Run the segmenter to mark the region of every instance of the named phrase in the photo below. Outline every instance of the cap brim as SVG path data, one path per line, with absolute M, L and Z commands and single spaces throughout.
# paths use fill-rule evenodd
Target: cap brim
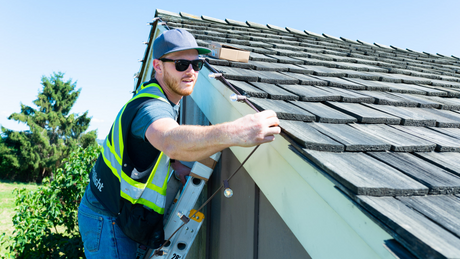
M 197 47 L 191 47 L 193 48 L 187 47 L 189 48 L 183 48 L 175 49 L 171 51 L 164 53 L 163 56 L 167 54 L 168 54 L 181 51 L 193 49 L 197 50 L 198 54 L 206 54 L 211 52 L 211 50 L 207 48 Z

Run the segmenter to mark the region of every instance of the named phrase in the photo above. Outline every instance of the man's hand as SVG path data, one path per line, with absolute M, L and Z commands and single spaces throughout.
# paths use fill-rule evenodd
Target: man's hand
M 259 113 L 247 115 L 230 123 L 233 130 L 234 131 L 232 135 L 234 137 L 234 141 L 236 141 L 236 145 L 246 147 L 257 145 L 273 141 L 275 138 L 274 134 L 279 134 L 281 131 L 280 127 L 278 127 L 279 121 L 275 112 L 270 110 L 266 110 Z
M 177 160 L 173 163 L 171 163 L 172 168 L 173 167 L 176 177 L 181 181 L 183 185 L 185 185 L 187 180 L 185 176 L 189 176 L 191 169 L 181 163 Z

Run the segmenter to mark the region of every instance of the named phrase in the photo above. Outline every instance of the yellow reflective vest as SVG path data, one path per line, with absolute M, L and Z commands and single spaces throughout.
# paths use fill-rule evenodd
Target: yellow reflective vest
M 152 81 L 145 83 L 138 89 L 132 99 L 119 112 L 111 129 L 103 144 L 103 149 L 90 176 L 90 183 L 91 189 L 98 200 L 104 207 L 115 215 L 119 215 L 125 202 L 128 202 L 134 205 L 139 204 L 159 214 L 164 214 L 166 199 L 166 189 L 170 168 L 169 158 L 161 151 L 157 157 L 152 157 L 152 161 L 151 166 L 146 170 L 150 171 L 148 178 L 141 181 L 133 179 L 133 175 L 143 174 L 146 175 L 146 171 L 138 172 L 128 154 L 126 145 L 128 136 L 131 129 L 131 124 L 138 110 L 153 98 L 169 103 L 163 91 L 156 81 Z M 146 142 L 137 147 L 141 150 L 157 154 L 158 152 L 150 143 Z

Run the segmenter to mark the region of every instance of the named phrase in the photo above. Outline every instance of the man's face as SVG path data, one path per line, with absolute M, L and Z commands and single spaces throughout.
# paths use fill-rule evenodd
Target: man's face
M 174 62 L 163 62 L 164 72 L 164 81 L 166 85 L 170 88 L 172 92 L 181 96 L 186 96 L 191 94 L 192 92 L 198 76 L 198 72 L 193 70 L 191 65 L 184 71 L 180 72 L 176 70 Z M 198 52 L 195 50 L 186 50 L 168 54 L 163 57 L 166 58 L 175 60 L 179 59 L 194 60 L 198 58 Z

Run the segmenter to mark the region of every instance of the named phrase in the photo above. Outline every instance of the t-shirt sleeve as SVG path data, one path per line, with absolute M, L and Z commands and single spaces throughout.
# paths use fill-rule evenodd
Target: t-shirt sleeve
M 165 102 L 157 99 L 153 99 L 149 102 L 140 109 L 139 110 L 134 119 L 131 126 L 131 132 L 134 136 L 145 140 L 145 134 L 148 127 L 155 121 L 159 119 L 166 118 L 170 118 L 175 120 L 176 116 L 176 113 L 171 104 Z

